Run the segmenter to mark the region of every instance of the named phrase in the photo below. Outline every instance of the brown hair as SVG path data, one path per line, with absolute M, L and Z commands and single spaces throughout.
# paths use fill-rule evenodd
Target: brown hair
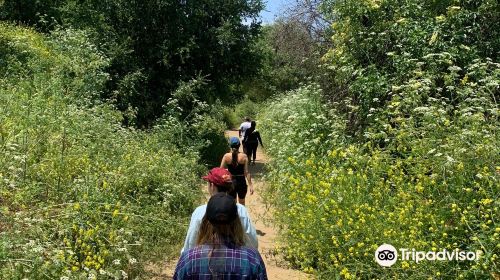
M 241 222 L 238 217 L 228 224 L 214 225 L 210 223 L 205 215 L 202 220 L 196 244 L 201 245 L 205 244 L 207 245 L 211 245 L 217 248 L 221 245 L 232 245 L 238 247 L 242 247 L 245 243 L 245 236 Z
M 239 148 L 239 144 L 238 147 L 231 147 L 232 158 L 231 165 L 235 167 L 238 165 L 238 160 Z
M 232 183 L 227 183 L 229 184 L 222 185 L 218 185 L 214 184 L 214 185 L 217 189 L 218 192 L 223 192 L 228 193 L 233 191 L 234 189 L 234 187 Z

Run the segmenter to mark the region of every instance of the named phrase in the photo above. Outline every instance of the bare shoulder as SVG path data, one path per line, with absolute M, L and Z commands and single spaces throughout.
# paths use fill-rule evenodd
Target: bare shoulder
M 246 154 L 242 153 L 240 153 L 239 156 L 239 162 L 242 163 L 246 163 L 248 160 L 248 158 Z
M 223 160 L 227 162 L 233 161 L 232 160 L 232 153 L 226 153 L 225 155 L 224 153 Z

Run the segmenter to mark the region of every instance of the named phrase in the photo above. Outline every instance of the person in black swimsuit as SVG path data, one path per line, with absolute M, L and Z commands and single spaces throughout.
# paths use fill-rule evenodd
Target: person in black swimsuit
M 223 168 L 227 168 L 230 173 L 231 173 L 233 182 L 234 190 L 229 194 L 238 199 L 238 202 L 243 205 L 245 205 L 245 199 L 248 187 L 252 195 L 254 191 L 250 174 L 248 171 L 248 157 L 243 153 L 239 153 L 240 142 L 237 137 L 231 137 L 230 142 L 231 152 L 225 154 L 222 160 L 220 167 Z

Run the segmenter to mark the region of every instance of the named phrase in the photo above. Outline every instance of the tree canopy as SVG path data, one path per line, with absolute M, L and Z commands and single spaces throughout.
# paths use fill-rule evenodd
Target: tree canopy
M 150 1 L 102 0 L 43 0 L 34 2 L 26 0 L 7 0 L 0 8 L 0 19 L 16 21 L 25 24 L 35 26 L 44 32 L 61 25 L 88 30 L 92 33 L 96 43 L 111 60 L 108 70 L 111 77 L 102 98 L 113 100 L 120 110 L 135 112 L 136 117 L 132 117 L 127 121 L 142 126 L 148 126 L 163 113 L 163 107 L 180 82 L 184 82 L 200 77 L 209 82 L 200 90 L 203 100 L 210 101 L 227 98 L 237 93 L 237 85 L 245 78 L 256 74 L 259 64 L 259 56 L 251 46 L 260 30 L 260 22 L 256 19 L 263 6 L 260 0 L 219 1 L 211 0 Z

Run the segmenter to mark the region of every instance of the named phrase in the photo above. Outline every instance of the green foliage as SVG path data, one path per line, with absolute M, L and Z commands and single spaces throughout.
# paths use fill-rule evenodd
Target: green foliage
M 194 132 L 193 136 L 204 141 L 204 144 L 200 150 L 200 157 L 205 164 L 210 168 L 219 166 L 223 155 L 228 151 L 228 143 L 224 135 L 225 127 L 220 116 L 215 117 L 210 114 L 202 115 L 193 126 Z
M 0 3 L 0 19 L 2 20 L 7 18 L 33 26 L 36 26 L 44 31 L 50 28 L 53 23 L 54 25 L 53 19 L 59 18 L 60 14 L 57 7 L 62 4 L 64 0 L 40 0 L 36 1 L 28 0 L 24 0 L 8 1 L 2 0 Z
M 148 132 L 121 127 L 122 115 L 110 104 L 95 102 L 94 95 L 102 93 L 109 77 L 105 70 L 109 62 L 89 40 L 85 32 L 71 30 L 57 31 L 51 37 L 41 35 L 31 30 L 13 27 L 2 23 L 0 27 L 0 61 L 5 62 L 0 69 L 0 274 L 3 279 L 57 279 L 66 277 L 70 279 L 116 279 L 133 278 L 142 275 L 144 265 L 158 253 L 166 254 L 183 236 L 184 222 L 196 202 L 199 170 L 197 150 L 181 150 L 176 147 L 176 131 L 187 130 L 180 124 L 172 123 Z
M 254 120 L 256 116 L 258 111 L 259 107 L 258 103 L 255 102 L 248 98 L 245 98 L 242 102 L 238 103 L 235 107 L 235 113 L 238 120 L 241 123 L 245 117 L 248 117 Z M 239 124 L 238 122 L 237 125 L 239 128 Z
M 136 112 L 135 118 L 125 120 L 136 125 L 149 127 L 164 113 L 163 109 L 171 95 L 181 84 L 202 75 L 207 76 L 207 85 L 200 90 L 204 93 L 199 96 L 205 101 L 226 100 L 235 93 L 235 89 L 242 80 L 256 73 L 259 66 L 259 54 L 253 51 L 251 46 L 259 32 L 260 27 L 255 18 L 263 6 L 261 0 L 237 1 L 214 1 L 210 0 L 196 1 L 137 1 L 132 3 L 127 0 L 78 0 L 38 1 L 33 5 L 28 1 L 6 0 L 4 5 L 0 7 L 0 19 L 15 20 L 27 24 L 35 24 L 47 13 L 46 20 L 55 21 L 66 27 L 89 30 L 94 41 L 110 60 L 106 71 L 111 77 L 106 84 L 106 91 L 101 94 L 103 98 L 112 100 L 119 110 L 126 111 L 131 110 Z M 246 19 L 250 20 L 252 24 L 243 24 Z
M 379 1 L 367 1 L 361 4 L 351 1 L 323 4 L 331 9 L 331 17 L 337 19 L 333 26 L 335 34 L 332 38 L 334 46 L 324 58 L 332 63 L 329 67 L 335 77 L 332 81 L 334 89 L 330 94 L 332 100 L 341 100 L 347 97 L 352 99 L 352 106 L 347 108 L 357 117 L 351 120 L 352 129 L 357 132 L 362 132 L 365 125 L 371 123 L 370 109 L 388 105 L 397 93 L 393 89 L 405 84 L 411 79 L 416 81 L 429 80 L 431 85 L 427 96 L 437 98 L 448 98 L 453 105 L 461 101 L 461 97 L 455 96 L 456 89 L 467 76 L 467 69 L 476 63 L 475 59 L 498 61 L 498 49 L 500 45 L 500 27 L 498 17 L 499 4 L 494 1 L 402 1 L 395 0 Z
M 236 114 L 236 111 L 234 107 L 229 107 L 227 106 L 223 108 L 222 112 L 223 116 L 222 115 L 222 120 L 226 126 L 227 129 L 232 129 L 238 127 L 241 121 Z
M 425 107 L 414 107 L 412 115 L 390 116 L 396 109 L 388 109 L 385 116 L 389 116 L 384 130 L 377 135 L 369 133 L 364 141 L 357 141 L 344 135 L 348 120 L 325 105 L 318 89 L 307 87 L 273 101 L 259 117 L 264 138 L 269 139 L 266 151 L 273 157 L 268 178 L 271 183 L 268 200 L 277 206 L 279 222 L 284 226 L 285 254 L 292 263 L 307 272 L 315 272 L 320 279 L 344 278 L 417 279 L 434 277 L 452 279 L 486 278 L 498 270 L 499 240 L 500 227 L 497 222 L 500 167 L 495 165 L 499 162 L 498 112 L 493 108 L 489 117 L 474 111 L 478 107 L 464 104 L 461 112 L 449 115 L 447 102 L 437 101 Z M 413 248 L 423 251 L 453 249 L 484 252 L 479 262 L 423 262 L 399 261 L 389 269 L 380 267 L 374 260 L 374 251 L 385 242 L 400 248 Z M 406 107 L 414 101 L 409 98 L 399 101 Z M 487 64 L 477 65 L 478 72 L 487 71 Z M 391 127 L 390 122 L 396 122 L 398 127 Z M 385 147 L 380 148 L 380 142 L 385 143 Z
M 267 150 L 273 158 L 269 179 L 272 184 L 270 200 L 277 203 L 286 242 L 285 253 L 293 263 L 306 271 L 315 272 L 320 279 L 353 278 L 404 279 L 440 278 L 449 279 L 488 279 L 499 270 L 499 181 L 500 163 L 498 105 L 500 77 L 498 58 L 499 39 L 498 3 L 494 1 L 324 1 L 323 7 L 335 21 L 334 26 L 333 47 L 324 58 L 332 74 L 332 91 L 322 93 L 310 85 L 272 102 L 259 117 L 263 122 L 261 130 L 268 141 Z M 429 262 L 398 261 L 391 268 L 383 268 L 374 261 L 374 251 L 385 242 L 400 248 L 414 248 L 421 251 L 455 250 L 480 251 L 484 253 L 478 262 L 463 261 Z
M 240 124 L 243 122 L 246 117 L 248 117 L 252 119 L 256 119 L 261 103 L 254 102 L 249 98 L 247 97 L 235 105 L 231 107 L 224 107 L 222 110 L 222 120 L 226 125 L 226 129 L 232 129 L 239 128 Z
M 174 132 L 178 145 L 179 149 L 183 149 L 199 151 L 201 162 L 209 167 L 219 166 L 221 158 L 227 149 L 227 142 L 224 135 L 225 126 L 223 120 L 223 106 L 219 100 L 210 105 L 206 102 L 201 100 L 198 95 L 199 89 L 203 87 L 206 83 L 202 76 L 183 84 L 181 84 L 168 101 L 166 108 L 166 113 L 156 127 L 160 127 L 169 131 L 173 131 L 171 127 L 180 127 Z M 175 126 L 171 125 L 175 122 Z

